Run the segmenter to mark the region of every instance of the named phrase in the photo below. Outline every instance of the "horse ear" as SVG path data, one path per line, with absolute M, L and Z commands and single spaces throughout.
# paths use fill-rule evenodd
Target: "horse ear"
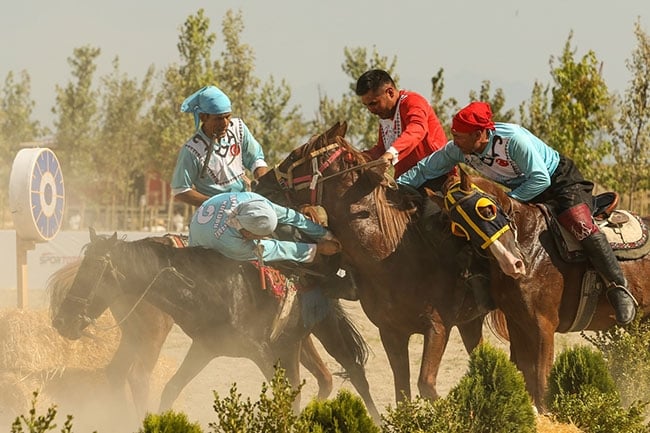
M 110 239 L 112 241 L 116 241 L 117 239 L 117 232 L 114 232 Z
M 97 235 L 95 230 L 93 227 L 89 227 L 89 233 L 90 241 L 93 242 L 97 240 Z
M 427 187 L 424 188 L 424 189 L 427 196 L 429 200 L 433 201 L 436 204 L 442 209 L 445 209 L 445 202 L 444 198 L 441 193 L 433 191 Z
M 471 179 L 468 173 L 460 166 L 458 166 L 458 167 L 460 174 L 461 183 L 460 187 L 462 191 L 469 192 L 472 190 L 472 184 Z

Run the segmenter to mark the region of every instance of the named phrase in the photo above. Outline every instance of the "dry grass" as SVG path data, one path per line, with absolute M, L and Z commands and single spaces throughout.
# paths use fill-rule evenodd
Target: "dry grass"
M 537 433 L 583 433 L 580 429 L 574 425 L 558 423 L 554 421 L 548 416 L 541 415 L 537 417 Z

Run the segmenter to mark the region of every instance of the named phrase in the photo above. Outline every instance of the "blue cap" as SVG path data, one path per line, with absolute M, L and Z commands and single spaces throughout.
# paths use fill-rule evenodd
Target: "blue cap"
M 198 131 L 200 121 L 198 113 L 217 114 L 231 113 L 231 101 L 225 93 L 215 86 L 206 86 L 192 94 L 184 100 L 181 106 L 181 112 L 188 112 L 194 114 L 195 123 L 195 127 Z
M 266 200 L 258 199 L 254 199 L 239 204 L 235 209 L 233 213 L 243 228 L 256 235 L 261 236 L 267 236 L 271 235 L 277 226 L 277 215 L 275 211 Z

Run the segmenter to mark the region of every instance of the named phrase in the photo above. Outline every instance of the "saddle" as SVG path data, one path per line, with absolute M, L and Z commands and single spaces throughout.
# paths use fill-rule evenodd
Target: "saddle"
M 594 197 L 593 210 L 592 214 L 596 223 L 601 231 L 605 234 L 615 254 L 619 260 L 631 260 L 641 258 L 650 252 L 650 244 L 648 240 L 648 227 L 639 216 L 629 211 L 616 209 L 619 199 L 618 194 L 611 192 L 607 192 Z M 550 228 L 561 256 L 565 261 L 573 263 L 587 260 L 579 243 L 572 234 L 558 223 L 553 211 L 547 205 L 539 204 Z
M 650 244 L 648 240 L 648 228 L 642 219 L 637 215 L 629 211 L 616 209 L 619 201 L 618 193 L 608 192 L 594 197 L 592 215 L 601 232 L 605 234 L 615 254 L 619 260 L 631 260 L 643 257 L 650 251 Z M 569 328 L 562 332 L 574 332 L 586 329 L 591 321 L 599 300 L 600 295 L 605 289 L 605 284 L 597 271 L 590 267 L 585 272 L 582 278 L 580 290 L 580 297 L 575 317 Z M 545 205 L 538 205 L 543 211 L 548 223 L 561 256 L 565 261 L 573 263 L 587 260 L 578 241 L 565 229 L 557 221 L 552 211 Z

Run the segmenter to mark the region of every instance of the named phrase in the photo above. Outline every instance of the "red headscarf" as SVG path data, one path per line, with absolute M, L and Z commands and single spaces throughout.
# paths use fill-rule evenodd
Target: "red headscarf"
M 492 112 L 489 103 L 476 101 L 471 103 L 462 109 L 453 117 L 452 124 L 452 131 L 463 133 L 468 133 L 485 129 L 494 129 L 494 123 L 492 120 Z

